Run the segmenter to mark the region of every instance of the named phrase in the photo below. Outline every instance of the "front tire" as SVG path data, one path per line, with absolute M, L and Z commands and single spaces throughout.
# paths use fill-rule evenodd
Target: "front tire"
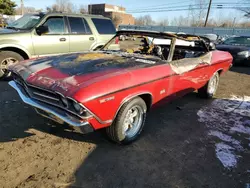
M 106 128 L 106 132 L 108 137 L 113 141 L 120 144 L 128 144 L 136 140 L 139 136 L 143 128 L 145 123 L 147 107 L 143 99 L 139 98 L 141 97 L 137 97 L 127 102 L 122 106 L 117 115 L 117 116 L 111 126 Z
M 8 71 L 8 67 L 13 64 L 17 63 L 25 59 L 22 56 L 15 52 L 9 51 L 0 51 L 0 78 L 4 77 L 8 77 L 10 76 L 10 72 Z
M 198 90 L 198 95 L 203 98 L 212 98 L 216 93 L 218 87 L 219 81 L 219 75 L 217 71 L 210 79 L 207 83 L 206 85 L 199 89 Z

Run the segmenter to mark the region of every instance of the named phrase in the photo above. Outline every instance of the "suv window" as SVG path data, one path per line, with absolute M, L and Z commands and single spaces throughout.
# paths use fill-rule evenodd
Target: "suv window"
M 86 34 L 92 34 L 92 32 L 86 20 L 84 19 L 83 19 L 86 29 Z
M 110 21 L 112 20 L 106 19 L 92 18 L 92 20 L 99 34 L 112 34 L 112 35 L 116 33 L 116 30 L 112 22 Z
M 82 18 L 76 17 L 68 17 L 69 23 L 71 29 L 71 33 L 75 34 L 84 33 L 84 34 L 86 33 L 84 24 Z
M 70 27 L 72 35 L 73 34 L 92 34 L 92 33 L 85 19 L 77 17 L 68 17 Z
M 46 22 L 42 25 L 48 26 L 49 30 L 48 34 L 64 34 L 65 32 L 65 26 L 63 17 L 51 17 L 49 18 L 48 18 Z

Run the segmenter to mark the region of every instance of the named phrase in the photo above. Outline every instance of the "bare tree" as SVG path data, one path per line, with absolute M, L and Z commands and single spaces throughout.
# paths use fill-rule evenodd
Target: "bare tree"
M 23 8 L 23 12 L 24 14 L 28 13 L 32 13 L 41 12 L 42 10 L 43 9 L 38 9 L 38 10 L 33 7 L 25 7 Z M 15 10 L 15 14 L 21 15 L 22 12 L 21 7 L 17 7 Z
M 116 28 L 121 24 L 122 18 L 118 15 L 113 15 L 115 16 L 111 16 L 113 17 L 111 18 L 113 23 L 114 23 L 114 24 Z
M 248 7 L 246 8 L 238 8 L 238 10 L 240 10 L 243 14 L 244 17 L 249 18 L 250 18 L 250 8 Z M 245 3 L 250 3 L 250 0 L 245 0 Z
M 169 23 L 168 19 L 164 19 L 160 21 L 156 24 L 158 25 L 163 26 L 168 26 L 169 24 Z
M 206 0 L 195 0 L 195 5 L 190 5 L 189 8 L 189 12 L 188 16 L 190 24 L 189 22 L 189 24 L 192 26 L 196 26 L 198 27 L 204 24 L 204 22 L 206 14 L 208 3 Z
M 172 24 L 170 25 L 177 26 L 189 26 L 189 22 L 188 17 L 183 17 L 182 15 L 178 17 L 174 17 L 173 21 L 172 19 Z
M 138 25 L 155 25 L 155 22 L 150 15 L 143 15 L 145 16 L 141 16 L 135 19 L 135 24 Z
M 87 14 L 88 13 L 87 6 L 83 5 L 80 5 L 79 10 L 80 13 L 83 14 Z
M 54 3 L 51 7 L 47 7 L 47 11 L 50 12 L 63 12 L 72 13 L 74 10 L 74 6 L 71 2 L 70 0 L 56 0 L 55 5 Z

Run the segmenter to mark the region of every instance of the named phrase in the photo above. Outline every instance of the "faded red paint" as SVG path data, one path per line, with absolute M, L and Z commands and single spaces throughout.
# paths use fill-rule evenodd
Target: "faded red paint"
M 99 129 L 110 125 L 112 123 L 102 123 L 105 122 L 114 120 L 116 114 L 125 100 L 143 93 L 148 93 L 152 95 L 152 104 L 153 106 L 160 103 L 166 99 L 172 99 L 178 96 L 200 88 L 205 85 L 216 71 L 221 70 L 224 72 L 228 70 L 232 62 L 232 57 L 229 53 L 220 51 L 212 51 L 212 61 L 211 65 L 203 64 L 190 71 L 177 75 L 171 68 L 169 64 L 161 64 L 145 68 L 141 68 L 113 69 L 92 73 L 89 73 L 77 75 L 70 75 L 62 72 L 54 67 L 50 67 L 29 76 L 26 81 L 31 84 L 49 88 L 49 85 L 43 85 L 41 81 L 39 81 L 39 77 L 43 76 L 50 79 L 50 84 L 54 80 L 57 84 L 53 88 L 54 91 L 59 91 L 64 95 L 72 98 L 81 103 L 99 118 L 92 118 L 87 121 L 96 129 Z M 99 102 L 111 97 L 115 99 L 104 102 Z

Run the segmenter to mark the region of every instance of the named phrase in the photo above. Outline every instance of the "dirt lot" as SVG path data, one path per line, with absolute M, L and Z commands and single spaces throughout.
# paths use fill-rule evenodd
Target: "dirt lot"
M 153 111 L 149 115 L 142 137 L 135 143 L 127 146 L 119 146 L 109 142 L 98 132 L 85 135 L 74 133 L 67 129 L 37 115 L 33 109 L 23 104 L 14 90 L 9 87 L 6 81 L 0 82 L 0 180 L 1 187 L 75 187 L 169 187 L 179 188 L 190 187 L 223 188 L 234 187 L 241 188 L 250 187 L 250 98 L 250 68 L 244 67 L 236 67 L 222 77 L 216 98 L 212 100 L 197 99 L 195 92 Z

